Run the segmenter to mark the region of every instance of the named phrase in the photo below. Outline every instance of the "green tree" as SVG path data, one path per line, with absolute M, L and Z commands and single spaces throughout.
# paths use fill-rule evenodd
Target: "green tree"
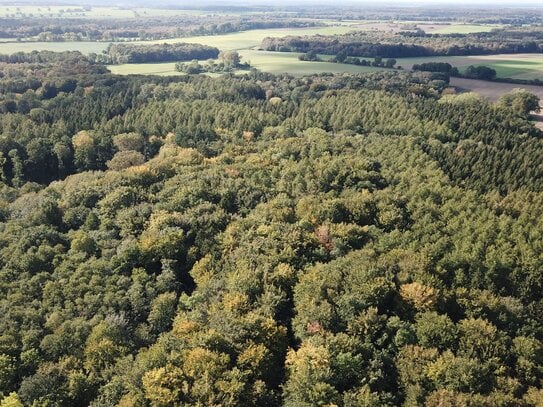
M 19 153 L 15 148 L 9 151 L 8 155 L 10 158 L 12 166 L 12 184 L 16 187 L 21 187 L 24 182 L 24 165 L 22 160 L 20 157 Z
M 175 315 L 177 307 L 177 295 L 173 292 L 168 292 L 159 295 L 153 300 L 148 318 L 148 320 L 154 332 L 158 333 L 166 331 L 171 325 Z
M 145 143 L 144 137 L 140 134 L 132 132 L 133 133 L 127 133 L 119 134 L 113 137 L 113 142 L 115 146 L 119 152 L 128 151 L 135 151 L 142 152 L 144 147 Z
M 10 391 L 14 382 L 15 378 L 16 368 L 17 370 L 15 358 L 5 354 L 0 354 L 0 393 L 6 393 Z
M 0 407 L 23 407 L 23 405 L 17 393 L 13 392 L 12 392 L 1 400 L 0 403 Z
M 440 315 L 435 312 L 426 312 L 417 315 L 416 320 L 415 328 L 418 340 L 421 345 L 428 348 L 436 348 L 442 351 L 449 349 L 452 350 L 456 349 L 458 340 L 458 331 L 454 323 L 445 315 Z
M 475 359 L 454 356 L 452 352 L 446 350 L 438 359 L 428 366 L 427 375 L 437 389 L 446 389 L 454 391 L 470 393 L 471 392 L 482 393 L 487 392 L 492 388 L 494 379 L 491 370 L 484 364 Z
M 115 154 L 111 160 L 107 162 L 107 166 L 110 170 L 119 171 L 133 166 L 137 166 L 141 165 L 145 162 L 145 158 L 141 152 L 130 150 L 128 151 L 120 151 Z
M 503 108 L 511 109 L 518 114 L 524 116 L 528 116 L 532 112 L 539 112 L 541 108 L 540 107 L 540 100 L 538 96 L 523 89 L 516 89 L 511 92 L 505 94 L 501 96 L 497 103 L 497 105 Z
M 239 66 L 240 64 L 241 58 L 238 52 L 236 51 L 224 51 L 219 54 L 219 59 L 223 62 L 225 66 L 231 68 L 235 68 Z

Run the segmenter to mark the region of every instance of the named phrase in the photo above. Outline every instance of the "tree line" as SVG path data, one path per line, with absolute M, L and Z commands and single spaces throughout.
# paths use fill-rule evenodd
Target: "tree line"
M 354 57 L 380 57 L 387 58 L 443 56 L 479 55 L 509 53 L 541 53 L 543 49 L 543 32 L 540 27 L 518 28 L 511 28 L 495 29 L 489 33 L 455 34 L 427 34 L 422 31 L 389 33 L 384 31 L 376 32 L 353 32 L 342 35 L 328 35 L 273 37 L 265 38 L 261 44 L 261 48 L 269 51 L 292 52 L 299 52 L 306 53 L 310 51 L 320 54 L 335 55 L 342 53 Z
M 174 17 L 158 17 L 139 15 L 129 18 L 72 18 L 68 17 L 58 18 L 31 16 L 20 18 L 0 17 L 0 37 L 14 40 L 21 39 L 35 38 L 39 41 L 53 42 L 72 41 L 121 41 L 152 40 L 203 35 L 217 35 L 256 29 L 293 28 L 315 27 L 323 24 L 305 19 L 298 19 L 280 15 L 256 16 L 250 14 L 237 16 L 213 14 L 188 13 L 178 15 Z
M 200 44 L 180 43 L 167 44 L 169 43 L 151 45 L 121 44 L 112 43 L 108 47 L 106 51 L 107 62 L 114 64 L 137 63 L 166 62 L 188 61 L 195 60 L 217 59 L 220 49 Z

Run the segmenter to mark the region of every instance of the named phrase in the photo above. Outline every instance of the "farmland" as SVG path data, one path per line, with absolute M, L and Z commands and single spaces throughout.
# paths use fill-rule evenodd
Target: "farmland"
M 333 73 L 351 73 L 370 72 L 383 69 L 385 68 L 368 67 L 334 63 L 323 60 L 318 62 L 302 61 L 298 59 L 299 53 L 288 53 L 261 51 L 250 49 L 245 50 L 240 50 L 240 54 L 244 61 L 250 62 L 252 67 L 262 71 L 277 74 L 287 73 L 294 76 L 301 76 L 322 73 L 322 72 Z M 112 65 L 108 66 L 112 73 L 126 75 L 131 74 L 152 75 L 177 75 L 181 73 L 175 71 L 175 63 L 154 63 L 149 64 L 132 64 Z
M 314 62 L 306 61 L 299 61 L 299 53 L 286 53 L 251 50 L 245 50 L 240 53 L 246 61 L 249 61 L 253 67 L 266 72 L 275 73 L 288 73 L 297 76 L 313 74 L 324 72 L 337 73 L 351 73 L 368 72 L 382 69 L 383 68 L 367 67 L 334 63 L 323 61 Z
M 355 29 L 349 25 L 339 25 L 337 26 L 329 26 L 314 28 L 292 29 L 266 29 L 246 31 L 234 33 L 212 36 L 204 36 L 186 37 L 154 41 L 143 41 L 138 43 L 145 44 L 168 43 L 188 42 L 186 43 L 198 43 L 217 47 L 222 50 L 235 50 L 252 48 L 259 46 L 263 38 L 270 36 L 284 36 L 294 34 L 299 35 L 330 34 L 343 34 Z M 93 42 L 85 41 L 73 42 L 0 42 L 0 54 L 9 54 L 17 52 L 30 52 L 34 50 L 44 50 L 60 52 L 65 51 L 79 51 L 85 54 L 92 53 L 100 53 L 106 49 L 109 43 L 107 42 Z
M 536 95 L 543 100 L 543 87 L 531 85 L 521 85 L 505 83 L 459 78 L 451 78 L 450 84 L 456 88 L 460 92 L 474 92 L 491 101 L 495 102 L 505 93 L 510 92 L 516 89 L 524 89 Z M 537 127 L 543 130 L 543 113 L 538 114 L 533 114 L 532 117 L 535 122 Z
M 155 64 L 151 63 L 149 64 L 129 64 L 111 65 L 107 67 L 111 72 L 115 74 L 128 75 L 136 74 L 143 75 L 171 75 L 182 74 L 175 71 L 175 63 L 157 63 Z
M 355 27 L 348 25 L 339 25 L 335 26 L 329 26 L 313 28 L 291 29 L 293 28 L 269 29 L 253 30 L 221 35 L 211 36 L 200 36 L 171 39 L 153 42 L 155 43 L 172 43 L 179 42 L 198 43 L 216 47 L 222 50 L 237 50 L 248 49 L 258 47 L 264 38 L 269 37 L 281 37 L 289 35 L 314 35 L 318 34 L 323 35 L 343 34 L 352 31 Z
M 481 32 L 489 32 L 494 29 L 501 27 L 503 25 L 495 24 L 460 24 L 456 23 L 446 24 L 432 24 L 425 23 L 416 25 L 427 33 L 438 34 L 465 34 Z
M 35 50 L 40 51 L 51 51 L 55 52 L 72 51 L 79 51 L 84 54 L 95 53 L 100 53 L 106 49 L 109 43 L 103 42 L 77 41 L 67 41 L 65 42 L 0 42 L 0 54 L 10 54 L 18 52 L 31 52 Z
M 214 37 L 194 37 L 189 40 L 196 43 L 201 41 L 207 45 L 213 45 L 223 49 L 237 49 L 245 61 L 249 61 L 253 67 L 265 72 L 276 73 L 289 73 L 296 76 L 325 72 L 338 73 L 351 73 L 375 71 L 383 68 L 368 67 L 326 62 L 327 56 L 320 56 L 323 61 L 315 62 L 302 61 L 298 59 L 300 53 L 294 53 L 262 51 L 250 48 L 243 48 L 251 43 L 249 39 L 245 39 L 240 35 L 226 35 Z M 428 57 L 414 58 L 397 58 L 397 64 L 405 69 L 411 69 L 412 65 L 427 62 L 447 62 L 454 66 L 458 67 L 461 72 L 471 65 L 486 65 L 496 70 L 499 78 L 530 79 L 543 78 L 543 58 L 538 54 L 506 54 L 504 55 L 478 56 Z M 175 63 L 161 63 L 159 64 L 128 64 L 110 67 L 112 72 L 120 74 L 155 74 L 164 75 L 175 74 Z
M 484 65 L 495 69 L 498 77 L 521 79 L 530 79 L 543 78 L 543 56 L 540 54 L 502 54 L 500 55 L 462 56 L 428 57 L 414 58 L 398 58 L 396 62 L 404 68 L 409 69 L 415 64 L 419 64 L 425 62 L 447 62 L 463 71 L 467 67 L 471 65 Z
M 543 87 L 531 85 L 522 85 L 487 81 L 470 79 L 460 78 L 451 78 L 450 84 L 455 87 L 460 91 L 467 92 L 475 92 L 486 98 L 490 99 L 492 101 L 496 101 L 503 94 L 519 88 L 525 89 L 543 99 Z
M 181 37 L 150 41 L 136 41 L 139 44 L 177 43 L 181 42 L 196 43 L 217 47 L 221 50 L 238 50 L 243 58 L 256 68 L 263 71 L 273 73 L 289 73 L 296 76 L 323 72 L 340 73 L 351 73 L 373 71 L 381 68 L 336 64 L 324 61 L 316 62 L 298 61 L 299 53 L 285 53 L 261 51 L 257 50 L 265 37 L 283 37 L 289 35 L 327 35 L 344 34 L 355 30 L 396 32 L 417 27 L 427 32 L 440 34 L 486 32 L 503 26 L 495 24 L 478 24 L 408 21 L 350 20 L 318 20 L 327 25 L 322 27 L 259 29 L 216 35 L 208 35 Z M 462 71 L 470 65 L 486 65 L 496 70 L 498 77 L 521 79 L 534 79 L 543 77 L 543 57 L 539 54 L 509 54 L 505 55 L 424 57 L 414 58 L 397 58 L 397 64 L 408 70 L 413 64 L 431 61 L 451 63 Z M 0 17 L 43 16 L 53 15 L 57 18 L 118 18 L 157 17 L 165 13 L 169 15 L 203 14 L 203 11 L 181 10 L 165 10 L 145 8 L 94 7 L 30 6 L 12 7 L 2 6 L 0 10 Z M 110 42 L 86 41 L 44 42 L 4 40 L 0 41 L 0 54 L 7 54 L 37 50 L 61 51 L 76 50 L 85 54 L 94 53 L 99 54 L 105 51 Z M 112 72 L 120 74 L 143 74 L 172 75 L 177 74 L 173 63 L 157 63 L 155 64 L 127 64 L 111 67 Z

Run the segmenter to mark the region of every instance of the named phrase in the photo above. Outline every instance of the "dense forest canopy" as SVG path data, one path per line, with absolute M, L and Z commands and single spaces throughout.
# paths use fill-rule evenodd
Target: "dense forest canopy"
M 517 64 L 538 65 L 536 54 L 543 52 L 543 9 L 458 7 L 378 6 L 299 4 L 159 4 L 152 10 L 135 1 L 122 7 L 14 5 L 0 7 L 0 37 L 8 49 L 32 49 L 34 41 L 56 50 L 76 48 L 82 52 L 32 51 L 0 56 L 0 407 L 240 407 L 543 407 L 543 130 L 533 122 L 541 104 L 537 95 L 515 88 L 492 101 L 451 86 L 464 78 L 507 81 L 506 71 L 518 83 L 542 83 L 506 60 L 487 65 L 474 58 L 436 58 L 448 56 L 531 53 Z M 267 63 L 316 71 L 329 69 L 367 72 L 354 74 L 273 75 L 256 70 Z M 114 75 L 144 66 L 163 75 L 169 65 L 172 76 Z M 310 28 L 296 33 L 328 33 L 274 38 L 285 28 Z M 395 58 L 421 57 L 408 71 Z M 299 52 L 288 55 L 264 51 Z M 193 38 L 232 33 L 237 35 Z
M 543 164 L 543 134 L 530 119 L 531 112 L 539 108 L 539 98 L 519 89 L 493 103 L 474 94 L 450 92 L 446 65 L 423 65 L 419 71 L 384 70 L 371 73 L 296 77 L 249 71 L 239 75 L 115 76 L 96 57 L 73 53 L 32 52 L 0 57 L 0 310 L 0 406 L 211 406 L 364 407 L 399 406 L 540 407 L 543 396 Z M 218 53 L 214 48 L 180 44 L 168 46 L 115 45 L 108 50 L 115 63 L 200 57 L 193 52 Z M 240 64 L 239 53 L 222 52 L 222 67 Z M 485 45 L 506 35 L 495 32 L 477 37 Z M 434 44 L 442 36 L 409 36 Z

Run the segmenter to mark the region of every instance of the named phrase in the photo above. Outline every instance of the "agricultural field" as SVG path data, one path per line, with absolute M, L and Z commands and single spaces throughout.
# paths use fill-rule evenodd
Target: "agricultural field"
M 162 76 L 175 75 L 183 75 L 185 74 L 175 71 L 175 63 L 150 63 L 148 64 L 127 64 L 111 65 L 107 67 L 113 74 L 126 75 L 138 74 L 141 75 L 158 75 Z
M 323 72 L 331 72 L 335 73 L 372 71 L 378 68 L 336 64 L 325 62 L 311 62 L 299 61 L 297 53 L 282 53 L 257 51 L 264 37 L 282 37 L 290 35 L 325 35 L 344 34 L 354 30 L 395 32 L 416 26 L 428 32 L 439 33 L 464 33 L 489 31 L 500 26 L 496 25 L 445 23 L 433 24 L 419 21 L 319 20 L 327 24 L 325 27 L 268 29 L 253 30 L 212 36 L 197 36 L 137 42 L 141 44 L 176 43 L 182 42 L 197 43 L 216 47 L 222 50 L 238 50 L 256 68 L 267 72 L 278 73 L 288 72 L 294 75 L 302 75 Z M 414 58 L 398 58 L 398 65 L 408 70 L 416 63 L 432 61 L 448 62 L 462 70 L 471 65 L 486 65 L 496 70 L 499 77 L 508 77 L 518 79 L 531 79 L 543 77 L 543 58 L 538 54 L 521 54 L 515 55 L 469 56 Z M 38 15 L 45 13 L 72 17 L 117 18 L 127 18 L 139 16 L 159 16 L 163 13 L 175 14 L 202 13 L 202 11 L 168 10 L 145 8 L 126 9 L 114 7 L 68 7 L 56 6 L 44 7 L 33 6 L 9 7 L 0 7 L 0 17 L 12 15 Z M 80 41 L 52 42 L 10 41 L 5 39 L 0 41 L 0 54 L 9 54 L 22 51 L 44 50 L 57 51 L 78 50 L 85 54 L 94 53 L 102 53 L 108 46 L 108 42 Z M 146 74 L 169 75 L 176 74 L 173 63 L 157 63 L 155 64 L 128 64 L 109 68 L 115 73 L 128 74 Z
M 267 37 L 282 37 L 290 35 L 317 35 L 315 34 L 325 35 L 344 34 L 353 31 L 354 27 L 350 25 L 338 25 L 332 26 L 306 28 L 289 28 L 253 30 L 212 36 L 199 36 L 170 39 L 150 42 L 145 42 L 150 44 L 155 43 L 174 43 L 178 42 L 197 43 L 216 47 L 222 50 L 236 50 L 249 49 L 259 47 L 263 39 Z
M 40 51 L 52 51 L 56 52 L 71 51 L 79 51 L 84 54 L 95 53 L 100 53 L 108 47 L 109 43 L 105 42 L 76 41 L 54 42 L 6 42 L 0 41 L 0 54 L 10 54 L 18 52 L 31 52 L 35 50 Z
M 459 92 L 474 92 L 479 94 L 484 97 L 494 101 L 498 100 L 500 96 L 515 89 L 525 89 L 543 99 L 543 87 L 532 85 L 523 85 L 488 81 L 460 78 L 451 78 L 450 85 L 455 87 Z
M 482 24 L 446 23 L 441 22 L 429 23 L 426 21 L 407 21 L 403 20 L 399 21 L 360 20 L 346 20 L 338 21 L 330 20 L 326 22 L 332 25 L 332 23 L 350 26 L 363 31 L 375 31 L 396 32 L 418 28 L 428 33 L 437 34 L 465 34 L 483 32 L 489 32 L 497 28 L 504 27 L 500 24 Z
M 520 79 L 534 79 L 539 78 L 543 79 L 543 56 L 540 54 L 503 54 L 499 55 L 461 56 L 426 57 L 414 58 L 398 58 L 397 63 L 406 69 L 410 69 L 415 64 L 419 64 L 425 62 L 446 62 L 456 67 L 461 71 L 471 65 L 484 65 L 495 69 L 498 77 Z
M 294 29 L 290 28 L 253 30 L 213 36 L 206 36 L 184 37 L 163 40 L 151 41 L 142 41 L 141 44 L 176 43 L 182 42 L 187 43 L 198 43 L 206 45 L 214 46 L 222 50 L 236 50 L 247 49 L 258 47 L 265 37 L 278 37 L 290 35 L 309 35 L 320 34 L 324 35 L 341 34 L 354 30 L 352 26 L 339 25 L 322 27 Z M 106 49 L 109 44 L 108 42 L 91 42 L 87 41 L 75 42 L 0 42 L 0 54 L 9 54 L 17 52 L 30 52 L 34 50 L 44 50 L 60 52 L 65 51 L 79 51 L 85 54 L 92 53 L 100 53 Z
M 451 86 L 455 87 L 458 92 L 474 92 L 494 102 L 498 100 L 503 94 L 510 92 L 516 89 L 524 89 L 538 96 L 543 101 L 543 87 L 531 85 L 522 85 L 488 81 L 460 78 L 451 78 L 450 83 Z M 543 112 L 539 113 L 532 113 L 532 119 L 538 128 L 543 130 Z
M 351 73 L 370 72 L 383 69 L 385 68 L 359 66 L 326 62 L 326 56 L 322 56 L 323 61 L 319 62 L 301 61 L 298 58 L 300 53 L 288 53 L 261 51 L 250 49 L 239 51 L 243 61 L 250 62 L 251 66 L 261 71 L 276 74 L 287 73 L 294 76 L 300 76 L 323 73 L 323 72 L 336 73 Z M 183 75 L 175 70 L 175 63 L 149 63 L 147 64 L 131 64 L 111 65 L 107 67 L 112 73 L 124 75 L 136 74 L 145 75 L 159 75 L 163 76 L 174 75 Z
M 288 73 L 295 76 L 300 76 L 320 73 L 324 72 L 339 73 L 351 73 L 368 72 L 385 69 L 384 68 L 368 67 L 334 63 L 323 61 L 316 62 L 302 61 L 298 59 L 300 53 L 287 53 L 252 50 L 243 50 L 239 54 L 254 67 L 262 71 L 276 74 L 281 73 Z
M 359 66 L 326 62 L 329 56 L 321 55 L 322 62 L 299 61 L 299 53 L 290 53 L 261 51 L 251 46 L 253 42 L 242 33 L 211 37 L 191 37 L 187 42 L 201 43 L 218 47 L 222 49 L 235 49 L 240 51 L 240 55 L 254 67 L 265 72 L 276 73 L 287 73 L 298 76 L 324 72 L 341 73 L 351 73 L 375 71 L 383 68 Z M 504 55 L 476 56 L 431 57 L 409 58 L 397 58 L 397 65 L 409 70 L 415 64 L 426 62 L 447 62 L 463 71 L 470 65 L 483 65 L 491 67 L 497 71 L 498 78 L 530 79 L 543 78 L 543 57 L 538 54 L 508 54 Z M 174 63 L 160 63 L 158 64 L 129 64 L 109 67 L 113 72 L 120 74 L 153 74 L 166 75 L 177 74 Z
M 489 32 L 497 28 L 503 27 L 503 25 L 495 24 L 461 24 L 457 23 L 443 24 L 432 24 L 425 23 L 421 24 L 417 24 L 417 27 L 428 33 L 437 34 L 466 34 L 482 32 Z
M 410 26 L 413 24 L 406 24 L 405 22 L 395 21 L 383 21 L 361 20 L 343 20 L 341 21 L 327 21 L 326 23 L 331 24 L 337 24 L 345 26 L 350 26 L 353 30 L 364 31 L 376 31 L 393 32 L 395 33 L 406 29 L 406 26 Z
M 321 62 L 299 61 L 299 53 L 270 52 L 256 50 L 264 37 L 271 36 L 285 36 L 293 33 L 314 34 L 330 34 L 347 32 L 353 28 L 349 26 L 328 26 L 328 27 L 304 29 L 275 29 L 257 30 L 214 36 L 204 36 L 181 38 L 163 41 L 145 42 L 150 44 L 167 42 L 172 43 L 181 42 L 198 43 L 216 47 L 222 50 L 238 50 L 244 61 L 250 62 L 253 67 L 265 72 L 276 73 L 287 73 L 298 76 L 324 72 L 340 73 L 349 72 L 364 72 L 373 71 L 381 68 L 364 67 L 351 65 L 330 63 L 325 61 Z M 134 64 L 112 65 L 108 67 L 114 74 L 134 74 L 175 75 L 181 74 L 175 71 L 175 63 L 153 63 L 149 64 Z M 3 45 L 0 44 L 0 51 Z

